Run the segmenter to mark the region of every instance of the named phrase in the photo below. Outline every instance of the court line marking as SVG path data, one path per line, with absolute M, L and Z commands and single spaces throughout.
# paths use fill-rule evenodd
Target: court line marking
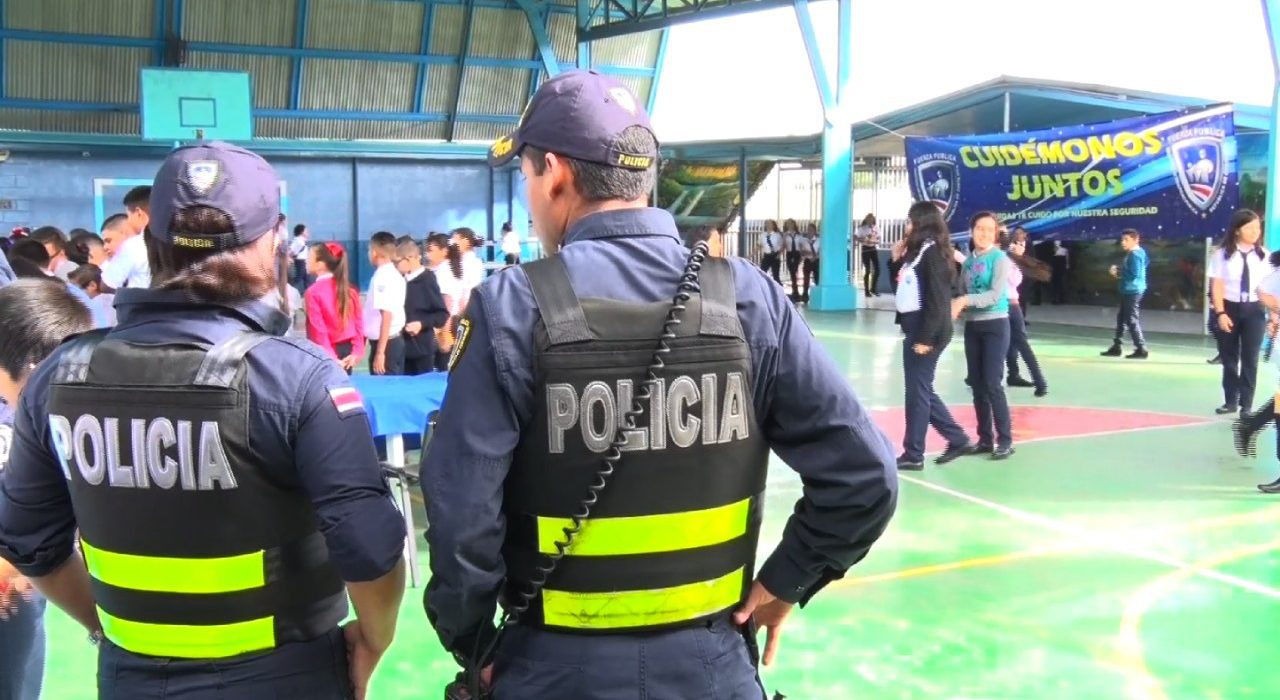
M 1125 605 L 1119 632 L 1115 641 L 1115 652 L 1120 669 L 1127 679 L 1126 691 L 1136 700 L 1168 700 L 1160 681 L 1151 671 L 1145 660 L 1145 648 L 1141 638 L 1142 619 L 1155 603 L 1193 575 L 1210 568 L 1264 554 L 1280 548 L 1280 539 L 1262 544 L 1238 547 L 1193 562 L 1188 568 L 1166 573 L 1145 585 L 1129 598 Z
M 1045 516 L 998 503 L 914 477 L 899 475 L 900 479 L 1002 514 L 1012 519 L 1040 527 L 1082 541 L 1091 548 L 1121 554 L 1167 566 L 1177 570 L 1191 570 L 1190 574 L 1254 593 L 1276 600 L 1280 600 L 1280 590 L 1260 583 L 1211 569 L 1194 569 L 1192 564 L 1178 558 L 1162 554 L 1145 547 L 1130 545 L 1121 541 L 1125 534 L 1096 532 Z

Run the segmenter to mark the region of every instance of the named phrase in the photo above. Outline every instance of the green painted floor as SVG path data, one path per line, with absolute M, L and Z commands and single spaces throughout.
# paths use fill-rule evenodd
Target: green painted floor
M 1226 421 L 1212 417 L 1221 400 L 1219 368 L 1205 364 L 1210 346 L 1198 338 L 1154 337 L 1152 357 L 1146 363 L 1097 357 L 1109 340 L 1105 331 L 1036 325 L 1032 306 L 1032 338 L 1050 381 L 1050 396 L 1036 400 L 1028 390 L 1010 390 L 1014 405 L 1124 409 L 1192 417 L 1194 425 L 1088 436 L 1028 441 L 1004 464 L 976 458 L 902 477 L 900 509 L 888 532 L 866 560 L 792 617 L 777 664 L 763 672 L 766 685 L 794 700 L 842 698 L 1125 699 L 1280 698 L 1280 678 L 1272 673 L 1274 634 L 1280 624 L 1280 499 L 1259 494 L 1253 485 L 1274 478 L 1274 433 L 1264 434 L 1257 464 L 1234 457 Z M 868 407 L 887 410 L 902 405 L 899 345 L 888 312 L 851 315 L 811 314 L 811 325 Z M 434 698 L 455 668 L 439 647 L 422 611 L 420 590 L 407 594 L 398 638 L 374 680 L 373 699 Z M 93 698 L 93 651 L 66 617 L 50 612 L 50 662 L 45 698 Z M 775 542 L 801 486 L 784 464 L 774 461 L 763 543 Z M 962 349 L 947 349 L 936 386 L 952 405 L 968 403 Z M 1265 368 L 1259 381 L 1265 393 L 1277 384 L 1274 371 Z

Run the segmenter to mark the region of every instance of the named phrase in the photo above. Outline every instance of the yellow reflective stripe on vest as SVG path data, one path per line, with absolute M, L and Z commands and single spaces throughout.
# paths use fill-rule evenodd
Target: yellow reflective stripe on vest
M 736 606 L 742 598 L 745 569 L 741 568 L 717 579 L 655 590 L 583 593 L 548 590 L 543 591 L 544 624 L 557 627 L 590 630 L 602 630 L 660 625 L 692 620 Z
M 626 517 L 588 519 L 573 541 L 568 553 L 574 556 L 613 556 L 670 552 L 720 544 L 742 536 L 747 532 L 750 498 L 736 503 L 709 509 L 668 514 Z M 538 551 L 547 554 L 556 554 L 555 542 L 565 539 L 564 529 L 573 526 L 569 518 L 537 517 Z
M 105 637 L 118 646 L 133 653 L 152 656 L 197 659 L 210 659 L 225 658 L 273 648 L 276 644 L 274 619 L 270 617 L 230 624 L 197 626 L 142 623 L 114 618 L 99 606 L 98 613 Z
M 81 543 L 88 571 L 95 579 L 115 587 L 141 591 L 186 594 L 203 594 L 226 593 L 260 588 L 265 585 L 264 553 L 260 550 L 249 554 L 226 557 L 194 559 L 143 556 L 117 553 L 96 548 L 82 539 Z

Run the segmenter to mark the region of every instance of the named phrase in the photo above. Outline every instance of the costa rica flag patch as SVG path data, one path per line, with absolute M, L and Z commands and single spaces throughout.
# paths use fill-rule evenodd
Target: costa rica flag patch
M 351 386 L 329 388 L 328 393 L 335 408 L 340 416 L 345 416 L 364 412 L 364 406 L 361 395 Z

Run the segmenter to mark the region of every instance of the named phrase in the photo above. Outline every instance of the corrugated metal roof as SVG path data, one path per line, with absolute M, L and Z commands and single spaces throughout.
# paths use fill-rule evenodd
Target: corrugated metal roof
M 562 13 L 555 13 L 550 16 L 548 24 L 548 34 L 553 46 L 557 59 L 563 62 L 574 63 L 577 59 L 576 20 L 574 16 Z
M 465 8 L 461 6 L 447 5 L 434 5 L 430 51 L 435 54 L 457 55 L 462 51 L 462 34 L 465 21 Z
M 136 134 L 140 132 L 140 122 L 138 113 L 116 112 L 80 112 L 10 109 L 0 109 L 0 128 L 29 131 L 111 134 Z
M 255 108 L 276 109 L 286 108 L 288 104 L 292 66 L 291 59 L 283 57 L 233 54 L 204 52 L 191 52 L 188 56 L 188 67 L 200 69 L 241 71 L 250 73 L 251 79 L 252 101 Z
M 216 42 L 281 47 L 292 46 L 294 41 L 294 25 L 297 9 L 296 0 L 185 0 L 183 15 L 183 36 L 187 41 Z
M 528 59 L 537 48 L 525 16 L 521 11 L 479 7 L 474 9 L 470 55 L 477 56 L 519 59 Z
M 455 131 L 455 140 L 462 142 L 477 142 L 490 143 L 509 134 L 511 130 L 511 125 L 469 122 L 459 122 Z
M 255 138 L 352 140 L 443 140 L 448 138 L 448 124 L 444 122 L 360 122 L 340 120 L 302 120 L 271 118 L 255 118 Z
M 415 2 L 369 2 L 365 0 L 310 0 L 305 42 L 308 47 L 405 53 L 418 54 L 427 4 Z
M 661 33 L 655 31 L 642 34 L 603 39 L 592 43 L 592 60 L 594 64 L 633 67 L 650 67 L 654 65 L 660 43 Z
M 154 31 L 154 3 L 159 0 L 30 0 L 9 0 L 4 6 L 3 26 L 7 28 L 72 33 L 84 33 L 141 38 L 151 36 Z
M 412 99 L 417 71 L 415 66 L 409 64 L 348 60 L 306 59 L 304 63 L 304 80 L 300 108 L 305 109 L 337 109 L 355 111 L 380 111 L 413 112 Z
M 448 113 L 453 107 L 455 91 L 456 92 L 459 69 L 452 65 L 430 65 L 428 71 L 424 92 L 423 111 L 427 113 Z
M 103 103 L 136 103 L 139 98 L 139 71 L 152 58 L 149 49 L 59 44 L 8 40 L 4 42 L 7 78 L 6 97 Z
M 531 71 L 505 68 L 477 67 L 471 66 L 464 69 L 461 99 L 459 103 L 459 113 L 468 114 L 517 115 L 522 112 L 528 97 L 528 89 Z

